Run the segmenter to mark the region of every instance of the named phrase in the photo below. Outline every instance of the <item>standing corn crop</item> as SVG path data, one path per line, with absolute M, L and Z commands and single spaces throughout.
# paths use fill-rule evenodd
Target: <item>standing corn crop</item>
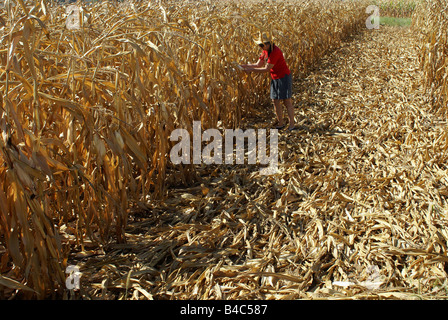
M 129 209 L 134 206 L 145 208 L 147 201 L 163 198 L 170 181 L 192 182 L 196 174 L 193 166 L 182 167 L 170 165 L 167 155 L 171 147 L 168 136 L 177 126 L 191 129 L 192 120 L 201 120 L 205 127 L 218 126 L 237 127 L 255 105 L 264 102 L 265 81 L 255 81 L 249 74 L 239 81 L 241 75 L 233 63 L 242 56 L 250 60 L 256 53 L 247 45 L 267 18 L 281 47 L 290 49 L 284 53 L 292 70 L 306 73 L 321 56 L 364 25 L 365 7 L 359 2 L 331 2 L 295 1 L 273 4 L 232 1 L 209 4 L 174 1 L 151 1 L 125 2 L 118 6 L 107 1 L 99 1 L 89 5 L 79 5 L 74 12 L 51 1 L 31 1 L 17 0 L 15 7 L 9 0 L 0 14 L 0 132 L 0 157 L 4 164 L 0 169 L 0 211 L 1 289 L 7 293 L 18 288 L 26 297 L 45 298 L 63 286 L 70 247 L 77 246 L 84 250 L 85 242 L 106 243 L 112 240 L 123 242 Z

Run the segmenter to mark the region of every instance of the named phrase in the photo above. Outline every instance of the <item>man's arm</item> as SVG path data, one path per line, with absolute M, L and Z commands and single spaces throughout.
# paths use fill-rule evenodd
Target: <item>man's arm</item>
M 254 68 L 259 68 L 263 66 L 264 61 L 261 59 L 259 59 L 257 63 L 253 64 L 250 64 L 240 65 L 243 69 Z
M 261 73 L 268 72 L 272 69 L 274 65 L 272 64 L 266 63 L 265 66 L 262 67 L 262 66 L 249 67 L 245 68 L 245 71 L 248 72 Z

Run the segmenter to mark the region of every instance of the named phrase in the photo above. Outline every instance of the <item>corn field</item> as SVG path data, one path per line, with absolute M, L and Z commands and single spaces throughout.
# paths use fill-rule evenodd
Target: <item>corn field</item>
M 418 8 L 414 25 L 420 36 L 420 62 L 425 75 L 425 84 L 431 97 L 431 103 L 438 113 L 445 117 L 446 113 L 448 100 L 448 65 L 447 54 L 448 36 L 447 32 L 448 22 L 447 4 L 443 1 L 423 1 Z
M 382 284 L 415 287 L 415 277 L 427 277 L 433 291 L 447 263 L 446 248 L 445 186 L 443 161 L 446 134 L 438 125 L 433 133 L 406 131 L 410 120 L 401 116 L 400 95 L 394 96 L 396 109 L 369 114 L 370 122 L 358 123 L 354 116 L 362 114 L 361 85 L 353 85 L 360 79 L 372 79 L 377 73 L 359 74 L 369 63 L 365 57 L 330 62 L 327 55 L 339 52 L 355 37 L 354 46 L 362 46 L 358 38 L 366 29 L 368 1 L 138 1 L 77 3 L 75 8 L 52 1 L 5 1 L 0 13 L 0 124 L 1 136 L 0 201 L 0 299 L 84 298 L 123 299 L 285 299 L 327 297 L 384 298 L 407 297 L 389 289 L 370 295 L 359 287 L 343 291 L 321 286 L 333 280 L 345 289 L 351 271 L 367 282 L 372 273 L 379 274 Z M 280 139 L 280 157 L 283 173 L 272 177 L 257 177 L 250 166 L 240 169 L 231 166 L 175 165 L 168 158 L 173 144 L 168 137 L 175 128 L 184 128 L 191 132 L 193 121 L 201 121 L 204 128 L 246 128 L 272 117 L 268 94 L 269 78 L 241 72 L 237 66 L 257 59 L 260 49 L 252 43 L 260 32 L 272 33 L 297 81 L 304 87 L 295 93 L 297 118 L 314 129 L 292 140 Z M 416 93 L 430 96 L 442 111 L 446 102 L 446 18 L 441 1 L 429 0 L 416 10 L 412 36 L 421 47 L 418 59 L 426 79 L 415 83 Z M 83 274 L 81 292 L 66 290 L 67 266 L 78 264 Z M 373 107 L 381 109 L 382 92 L 374 85 L 368 90 L 375 100 Z M 320 78 L 314 74 L 325 66 L 346 71 Z M 399 143 L 422 149 L 427 153 L 402 154 Z M 380 50 L 370 48 L 390 71 L 398 62 L 381 57 Z M 420 170 L 408 176 L 401 162 L 411 161 Z M 395 256 L 407 256 L 399 262 L 406 266 L 398 277 Z M 418 121 L 424 112 L 414 107 L 410 113 Z M 340 94 L 345 85 L 353 90 L 352 97 Z M 402 120 L 402 132 L 387 115 Z M 330 131 L 335 134 L 324 141 L 323 131 Z M 319 285 L 321 292 L 305 293 Z M 355 164 L 347 166 L 342 159 L 351 159 Z M 426 170 L 425 162 L 437 167 Z M 419 84 L 429 89 L 420 93 Z M 351 175 L 342 179 L 339 171 Z M 417 240 L 424 234 L 427 241 Z M 437 188 L 436 194 L 426 188 Z
M 379 0 L 371 3 L 378 6 L 381 16 L 395 17 L 410 17 L 412 16 L 419 1 L 420 0 Z

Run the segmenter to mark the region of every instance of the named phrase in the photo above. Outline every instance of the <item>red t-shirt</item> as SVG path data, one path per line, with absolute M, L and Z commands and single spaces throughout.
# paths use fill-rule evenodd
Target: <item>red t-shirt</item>
M 274 47 L 270 55 L 268 57 L 268 51 L 264 50 L 260 56 L 260 59 L 264 60 L 266 63 L 274 65 L 270 71 L 270 72 L 272 79 L 280 79 L 284 77 L 285 75 L 289 75 L 290 71 L 287 65 L 282 52 L 278 47 L 274 45 Z

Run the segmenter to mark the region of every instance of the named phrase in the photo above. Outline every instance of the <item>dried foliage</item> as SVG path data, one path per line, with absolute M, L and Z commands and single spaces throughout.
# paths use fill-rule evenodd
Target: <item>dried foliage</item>
M 445 1 L 437 0 L 426 0 L 421 2 L 416 11 L 413 25 L 415 30 L 420 36 L 420 56 L 421 66 L 425 75 L 425 84 L 432 98 L 431 103 L 440 115 L 446 116 L 448 99 L 448 84 L 447 80 L 448 76 L 448 20 L 447 5 Z
M 150 208 L 151 215 L 133 213 L 127 231 L 128 243 L 105 246 L 100 251 L 92 249 L 73 258 L 83 272 L 81 291 L 74 297 L 112 299 L 423 299 L 448 297 L 447 277 L 448 267 L 448 181 L 446 120 L 434 115 L 426 97 L 418 62 L 418 50 L 412 44 L 418 40 L 409 28 L 382 27 L 378 30 L 367 30 L 322 60 L 319 68 L 295 83 L 296 118 L 301 127 L 300 131 L 291 133 L 283 132 L 280 137 L 280 174 L 271 176 L 260 176 L 256 166 L 202 166 L 202 184 L 193 187 L 169 189 L 169 199 Z M 266 127 L 273 112 L 266 112 L 246 121 L 247 127 Z
M 400 18 L 411 17 L 414 11 L 420 0 L 376 0 L 371 3 L 378 6 L 380 10 L 380 16 L 386 17 L 393 17 Z
M 289 63 L 296 74 L 305 73 L 329 50 L 338 46 L 343 39 L 364 25 L 365 9 L 362 2 L 331 2 L 295 1 L 281 4 L 218 2 L 138 1 L 119 4 L 107 1 L 96 2 L 91 6 L 83 6 L 75 16 L 69 11 L 69 18 L 76 18 L 81 26 L 76 30 L 68 30 L 66 7 L 58 6 L 56 2 L 19 0 L 6 2 L 6 7 L 0 13 L 0 90 L 2 97 L 0 108 L 0 156 L 4 164 L 0 169 L 0 271 L 2 275 L 0 286 L 10 295 L 10 289 L 19 289 L 24 297 L 45 297 L 64 287 L 68 253 L 75 248 L 85 249 L 86 243 L 124 242 L 129 210 L 135 207 L 147 209 L 156 200 L 166 197 L 167 188 L 174 183 L 191 183 L 199 176 L 193 166 L 173 167 L 167 158 L 171 146 L 168 137 L 175 127 L 190 128 L 193 120 L 201 120 L 205 127 L 235 127 L 241 125 L 242 117 L 252 114 L 255 106 L 266 101 L 265 89 L 268 79 L 259 79 L 240 73 L 234 63 L 254 59 L 258 53 L 252 42 L 253 37 L 268 20 L 279 45 L 284 49 Z

